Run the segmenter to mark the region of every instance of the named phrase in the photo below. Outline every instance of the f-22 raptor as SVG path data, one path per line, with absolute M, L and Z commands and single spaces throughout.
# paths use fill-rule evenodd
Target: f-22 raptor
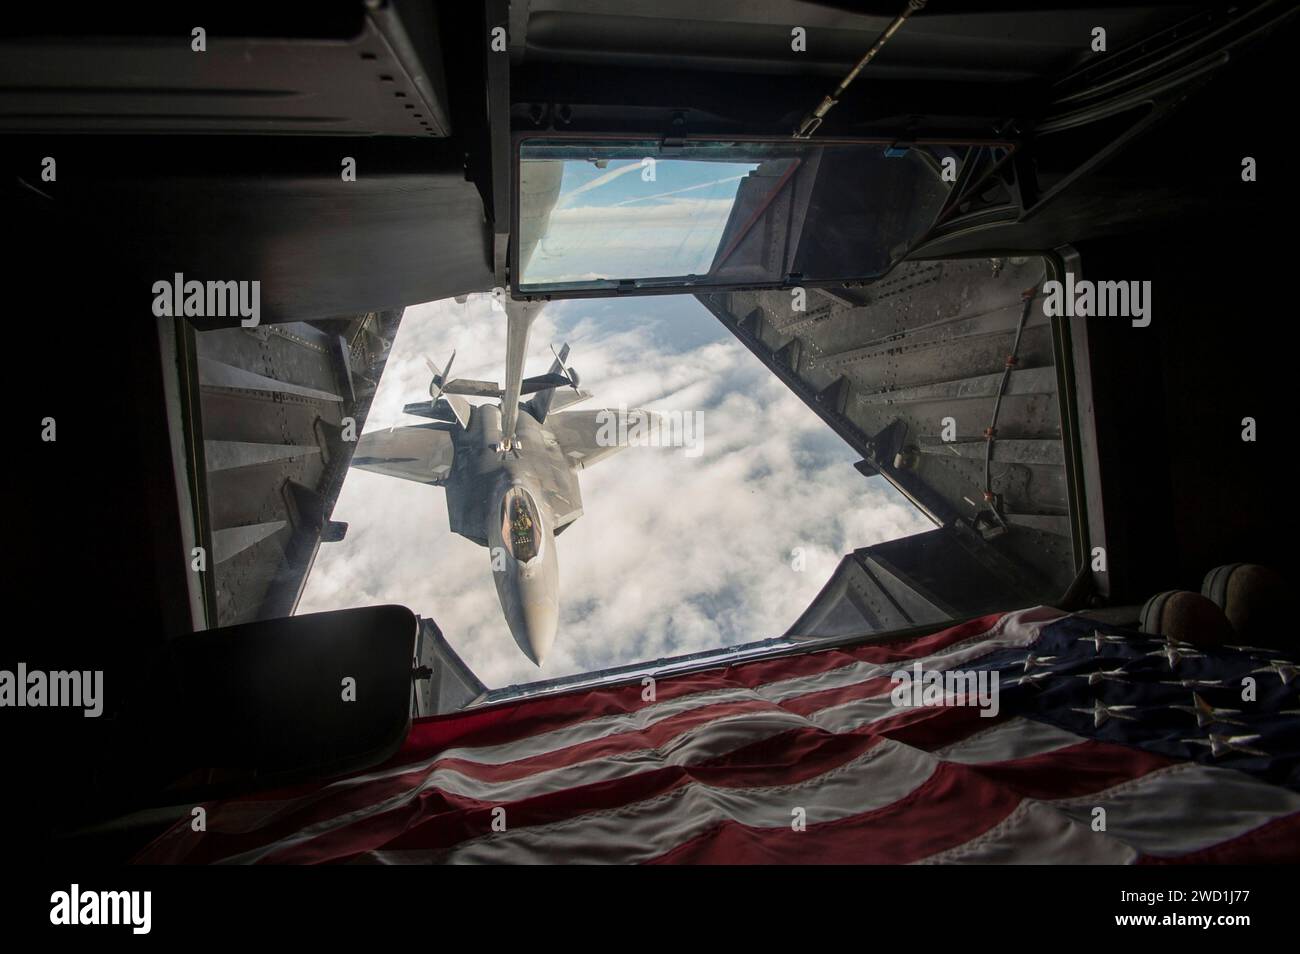
M 558 625 L 558 563 L 554 538 L 583 514 L 578 472 L 620 451 L 619 444 L 601 438 L 611 432 L 608 415 L 627 414 L 630 419 L 649 423 L 656 415 L 644 410 L 561 411 L 592 396 L 579 388 L 578 374 L 567 365 L 568 344 L 558 352 L 547 374 L 523 379 L 522 373 L 530 329 L 541 303 L 506 301 L 508 328 L 505 384 L 449 377 L 455 353 L 441 372 L 426 358 L 433 375 L 429 401 L 407 404 L 403 411 L 431 419 L 431 423 L 363 434 L 358 444 L 351 466 L 446 489 L 450 530 L 489 549 L 497 592 L 509 629 L 522 652 L 540 668 L 554 643 Z M 499 403 L 470 404 L 465 397 L 499 398 Z

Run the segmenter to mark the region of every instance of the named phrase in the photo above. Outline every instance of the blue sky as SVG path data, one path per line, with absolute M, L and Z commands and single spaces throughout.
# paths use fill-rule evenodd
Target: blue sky
M 635 278 L 708 272 L 741 179 L 756 166 L 752 164 L 661 159 L 648 168 L 639 160 L 611 160 L 604 169 L 582 160 L 565 161 L 558 202 L 551 214 L 550 226 L 525 269 L 522 281 L 530 283 L 591 278 Z
M 855 453 L 689 295 L 559 302 L 547 306 L 534 326 L 526 374 L 542 373 L 552 358 L 547 344 L 571 343 L 570 361 L 594 397 L 577 408 L 633 406 L 703 413 L 703 454 L 688 458 L 680 448 L 630 447 L 580 474 L 585 514 L 558 539 L 561 623 L 555 646 L 542 670 L 521 656 L 502 618 L 486 550 L 448 531 L 445 491 L 364 471 L 350 470 L 332 516 L 350 524 L 346 540 L 321 546 L 298 612 L 397 602 L 436 620 L 453 646 L 489 686 L 497 687 L 766 638 L 784 632 L 815 595 L 849 550 L 929 529 L 931 525 L 879 477 L 865 478 L 854 469 Z M 407 308 L 365 430 L 421 423 L 401 413 L 402 404 L 426 398 L 430 378 L 422 354 L 441 366 L 456 348 L 456 376 L 501 380 L 506 321 L 487 296 L 473 296 L 464 304 L 446 300 Z M 792 550 L 804 552 L 804 570 L 793 569 Z
M 690 160 L 659 159 L 654 162 L 654 179 L 648 182 L 642 173 L 646 168 L 642 160 L 617 160 L 610 160 L 603 170 L 591 162 L 574 160 L 565 162 L 559 206 L 607 207 L 667 201 L 672 195 L 684 193 L 688 190 L 705 193 L 703 197 L 730 199 L 734 197 L 739 179 L 755 168 L 757 163 L 737 163 Z

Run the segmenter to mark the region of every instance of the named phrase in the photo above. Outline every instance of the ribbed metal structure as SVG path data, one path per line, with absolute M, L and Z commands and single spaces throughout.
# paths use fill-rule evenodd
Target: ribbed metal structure
M 701 302 L 864 458 L 859 470 L 883 475 L 936 523 L 936 533 L 870 548 L 847 558 L 819 600 L 848 600 L 855 591 L 869 592 L 856 611 L 810 610 L 792 633 L 829 635 L 854 625 L 865 632 L 977 612 L 990 601 L 1047 601 L 1063 594 L 1077 571 L 1067 465 L 1071 450 L 1063 436 L 1053 329 L 1036 291 L 1048 275 L 1046 258 L 1026 257 L 907 262 L 868 288 L 843 290 L 747 291 L 699 295 Z M 947 575 L 926 572 L 940 563 L 949 567 Z

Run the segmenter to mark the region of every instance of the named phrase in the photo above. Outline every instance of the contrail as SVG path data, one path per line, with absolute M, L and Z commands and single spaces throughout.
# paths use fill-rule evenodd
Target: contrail
M 582 193 L 605 185 L 617 178 L 630 172 L 640 170 L 641 164 L 634 163 L 611 170 L 587 183 L 572 190 L 561 197 L 558 206 L 562 207 L 566 205 L 576 196 Z
M 614 203 L 614 206 L 622 206 L 627 204 L 670 196 L 685 192 L 711 187 L 716 185 L 743 179 L 746 175 L 737 175 L 713 181 L 649 196 L 638 197 Z

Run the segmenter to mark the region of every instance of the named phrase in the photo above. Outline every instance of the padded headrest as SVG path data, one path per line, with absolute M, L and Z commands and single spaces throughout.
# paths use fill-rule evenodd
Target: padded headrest
M 1192 644 L 1204 648 L 1210 648 L 1233 642 L 1235 635 L 1231 625 L 1221 609 L 1211 600 L 1199 594 L 1188 591 L 1164 591 L 1150 598 L 1142 608 L 1140 626 L 1142 632 Z
M 1200 593 L 1220 607 L 1242 642 L 1263 647 L 1295 650 L 1300 643 L 1292 628 L 1284 625 L 1285 582 L 1280 574 L 1267 567 L 1253 564 L 1235 563 L 1217 567 L 1206 573 Z

